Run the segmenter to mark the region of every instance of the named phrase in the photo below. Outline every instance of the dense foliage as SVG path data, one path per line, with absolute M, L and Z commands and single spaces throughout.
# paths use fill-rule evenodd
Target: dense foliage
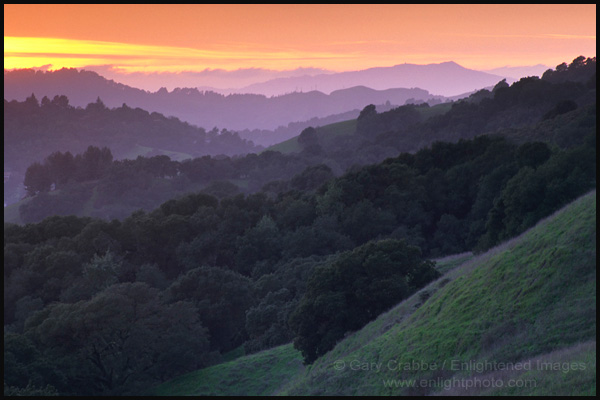
M 514 140 L 518 137 L 484 136 L 450 142 L 437 141 L 412 153 L 404 152 L 377 164 L 351 168 L 336 179 L 330 167 L 316 162 L 323 159 L 304 152 L 290 157 L 272 151 L 238 158 L 198 158 L 180 163 L 161 156 L 114 162 L 110 150 L 91 146 L 81 156 L 58 152 L 29 170 L 27 184 L 33 197 L 21 207 L 58 207 L 58 192 L 71 191 L 100 203 L 159 192 L 132 190 L 157 185 L 170 191 L 187 180 L 207 184 L 218 177 L 221 183 L 165 201 L 160 206 L 134 212 L 121 220 L 52 215 L 37 223 L 4 226 L 5 390 L 9 393 L 42 393 L 68 395 L 131 394 L 152 383 L 219 361 L 222 354 L 243 344 L 247 353 L 294 341 L 309 363 L 332 347 L 345 334 L 360 327 L 438 275 L 428 258 L 471 250 L 484 250 L 525 230 L 545 216 L 596 186 L 596 123 L 587 106 L 543 119 L 550 108 L 540 107 L 535 128 L 515 128 L 522 139 L 557 134 L 547 140 Z M 289 177 L 253 194 L 234 194 L 223 180 L 241 176 Z M 358 124 L 360 132 L 352 140 L 371 140 L 375 132 L 368 127 L 381 116 L 366 108 Z M 462 108 L 470 113 L 486 111 L 483 99 L 478 105 L 455 105 L 443 118 L 455 119 Z M 323 145 L 313 130 L 306 130 L 301 141 L 307 148 Z M 513 96 L 513 87 L 498 86 L 490 104 L 496 104 L 498 91 Z M 546 83 L 531 80 L 521 84 L 534 89 L 547 88 Z M 379 121 L 389 128 L 398 122 L 391 113 Z M 417 107 L 397 112 L 405 119 L 416 115 Z M 442 123 L 431 118 L 418 127 Z M 481 115 L 484 125 L 496 117 Z M 459 127 L 448 120 L 448 133 Z
M 33 94 L 23 102 L 4 100 L 4 171 L 10 172 L 12 181 L 22 179 L 27 167 L 54 152 L 82 153 L 90 146 L 101 148 L 108 146 L 116 159 L 134 158 L 138 155 L 149 156 L 167 154 L 180 159 L 198 157 L 206 155 L 233 155 L 250 153 L 258 149 L 252 142 L 241 139 L 237 133 L 215 128 L 209 131 L 161 114 L 123 105 L 112 109 L 107 108 L 100 99 L 84 108 L 69 106 L 69 99 L 63 95 L 56 95 L 52 100 L 44 96 L 40 101 Z M 11 193 L 5 193 L 5 199 L 17 200 L 10 194 L 17 189 L 14 184 L 6 187 Z
M 32 358 L 16 348 L 10 360 L 26 376 L 37 376 L 36 387 L 53 384 L 61 393 L 83 393 L 76 382 L 85 381 L 86 393 L 114 393 L 133 389 L 142 381 L 162 379 L 215 360 L 216 352 L 224 352 L 244 343 L 248 352 L 298 339 L 299 346 L 306 348 L 308 362 L 330 347 L 348 330 L 354 330 L 436 275 L 426 268 L 424 277 L 399 267 L 406 260 L 414 259 L 406 267 L 419 265 L 417 245 L 425 258 L 488 247 L 519 232 L 596 185 L 595 135 L 585 145 L 562 151 L 538 142 L 517 146 L 501 138 L 482 137 L 453 144 L 439 142 L 414 154 L 406 153 L 377 165 L 357 169 L 327 183 L 315 192 L 289 191 L 274 198 L 262 193 L 221 199 L 205 194 L 193 194 L 169 201 L 150 213 L 137 212 L 122 221 L 53 216 L 37 224 L 5 225 L 4 241 L 5 323 L 14 337 L 40 355 Z M 192 337 L 206 337 L 207 345 L 196 347 L 187 344 L 178 358 L 191 360 L 164 367 L 161 377 L 149 367 L 142 371 L 131 367 L 121 356 L 136 361 L 136 368 L 155 363 L 160 351 L 149 347 L 136 351 L 137 330 L 144 343 L 155 343 L 159 350 L 167 341 L 185 344 Z M 301 315 L 328 320 L 321 331 L 309 331 L 312 336 L 329 332 L 326 337 L 311 339 L 308 345 L 301 344 L 311 320 L 300 323 Z M 120 351 L 109 351 L 101 361 L 90 359 L 99 348 L 95 343 L 118 343 Z M 138 314 L 127 317 L 128 301 L 153 310 L 151 321 Z M 63 342 L 66 332 L 78 332 L 77 321 L 89 321 L 75 343 Z M 133 330 L 122 344 L 111 337 L 120 324 Z M 319 310 L 314 304 L 331 295 L 337 299 L 328 310 Z M 114 320 L 115 328 L 100 328 L 93 319 Z M 25 377 L 6 381 L 12 387 L 27 387 Z M 297 309 L 296 324 L 288 325 L 289 315 Z M 113 381 L 102 375 L 103 368 L 113 370 Z M 371 279 L 379 267 L 386 280 Z M 351 315 L 342 309 L 347 302 L 355 305 Z M 324 318 L 328 312 L 339 312 L 339 319 Z M 132 299 L 134 287 L 143 297 Z M 95 316 L 91 310 L 101 309 L 103 316 Z M 41 359 L 52 367 L 37 367 Z M 398 297 L 385 295 L 385 300 L 376 294 L 393 293 Z M 168 331 L 182 323 L 186 328 Z M 397 240 L 369 242 L 386 238 Z M 75 370 L 65 365 L 80 365 Z M 170 340 L 170 335 L 184 335 Z
M 180 162 L 171 160 L 168 156 L 138 157 L 134 160 L 113 160 L 110 149 L 91 146 L 84 153 L 74 156 L 69 152 L 54 152 L 40 164 L 36 162 L 29 166 L 25 174 L 24 185 L 30 197 L 18 207 L 22 222 L 38 222 L 47 216 L 58 215 L 84 215 L 110 219 L 117 218 L 122 219 L 139 209 L 150 211 L 169 199 L 200 189 L 219 198 L 232 196 L 242 192 L 242 188 L 233 182 L 245 187 L 244 192 L 255 192 L 270 182 L 272 190 L 279 191 L 290 189 L 313 190 L 334 176 L 332 170 L 326 165 L 309 166 L 310 160 L 295 155 L 287 156 L 271 151 L 234 158 L 223 157 L 213 158 L 206 156 Z
M 333 348 L 346 332 L 358 330 L 381 313 L 410 295 L 415 291 L 439 276 L 431 261 L 423 261 L 418 247 L 408 245 L 403 241 L 389 240 L 370 242 L 351 251 L 341 253 L 334 262 L 318 266 L 308 281 L 306 294 L 290 318 L 290 324 L 297 335 L 294 344 L 302 353 L 306 362 L 311 362 Z

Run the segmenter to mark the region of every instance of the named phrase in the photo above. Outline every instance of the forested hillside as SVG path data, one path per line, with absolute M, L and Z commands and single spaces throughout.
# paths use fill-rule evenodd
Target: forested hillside
M 596 267 L 596 191 L 578 199 L 539 223 L 524 234 L 482 254 L 453 256 L 440 259 L 436 267 L 443 275 L 357 331 L 351 333 L 338 342 L 334 348 L 309 366 L 302 366 L 302 355 L 289 344 L 244 356 L 238 353 L 236 359 L 180 376 L 148 391 L 150 395 L 172 396 L 235 395 L 499 395 L 594 395 L 596 390 Z
M 35 164 L 28 177 L 37 176 L 43 190 L 29 188 L 29 194 L 43 193 L 9 209 L 5 216 L 9 222 L 37 222 L 49 215 L 74 215 L 121 219 L 137 209 L 151 210 L 164 201 L 189 192 L 202 190 L 220 197 L 241 193 L 249 194 L 262 190 L 276 195 L 291 189 L 316 189 L 321 183 L 354 167 L 377 163 L 403 152 L 414 152 L 437 141 L 455 142 L 485 134 L 505 137 L 510 142 L 518 145 L 528 142 L 544 142 L 551 148 L 570 148 L 583 145 L 586 137 L 594 134 L 596 125 L 595 80 L 595 59 L 578 58 L 568 66 L 558 66 L 556 71 L 549 70 L 542 79 L 524 78 L 510 86 L 502 81 L 491 91 L 483 90 L 464 100 L 447 105 L 408 105 L 378 113 L 373 105 L 364 108 L 355 122 L 304 129 L 298 137 L 274 148 L 284 153 L 272 151 L 235 157 L 205 157 L 180 161 L 196 147 L 200 151 L 242 151 L 252 149 L 234 133 L 212 131 L 207 133 L 187 125 L 187 131 L 196 132 L 203 146 L 188 142 L 196 136 L 189 135 L 162 145 L 164 149 L 174 151 L 174 159 L 143 157 L 139 159 L 104 164 L 91 179 L 78 168 L 67 168 L 71 177 L 56 178 L 57 159 L 76 157 L 77 153 L 66 155 L 63 150 L 35 161 L 48 167 L 46 175 Z M 124 153 L 115 154 L 112 149 L 119 148 L 118 143 L 108 145 L 115 158 L 122 158 Z M 124 110 L 104 110 L 107 117 Z M 46 195 L 52 183 L 57 190 Z M 155 127 L 151 130 L 158 135 L 162 131 Z M 147 144 L 154 136 L 144 138 Z M 25 119 L 20 117 L 21 125 L 26 124 Z M 32 179 L 27 179 L 26 186 L 31 185 Z
M 91 71 L 64 68 L 56 71 L 35 71 L 30 69 L 5 71 L 4 78 L 4 98 L 8 100 L 23 100 L 34 92 L 39 99 L 45 96 L 52 98 L 56 95 L 66 95 L 75 106 L 84 107 L 99 96 L 109 108 L 118 107 L 125 103 L 134 108 L 139 108 L 175 117 L 208 130 L 215 126 L 229 130 L 258 129 L 274 129 L 292 122 L 305 121 L 315 117 L 319 118 L 361 108 L 370 103 L 381 104 L 388 102 L 397 105 L 403 105 L 408 100 L 425 102 L 429 100 L 442 101 L 446 98 L 411 85 L 409 89 L 401 86 L 384 90 L 374 90 L 357 84 L 340 86 L 338 90 L 328 94 L 315 90 L 302 90 L 289 91 L 277 96 L 267 96 L 250 92 L 225 95 L 211 91 L 201 91 L 194 87 L 176 88 L 170 91 L 163 87 L 155 92 L 149 92 L 108 80 Z M 476 87 L 486 87 L 501 78 L 475 71 L 462 70 L 467 74 L 484 75 L 484 79 Z
M 44 97 L 39 101 L 34 94 L 22 102 L 4 100 L 4 170 L 11 173 L 9 186 L 5 188 L 5 199 L 10 198 L 10 203 L 15 201 L 13 193 L 17 192 L 17 184 L 22 182 L 27 167 L 35 162 L 41 162 L 53 152 L 83 153 L 89 146 L 109 147 L 114 158 L 118 159 L 165 154 L 179 160 L 207 155 L 233 155 L 254 152 L 260 149 L 251 142 L 241 139 L 237 133 L 215 128 L 209 131 L 196 127 L 172 117 L 168 118 L 156 112 L 150 113 L 142 109 L 129 107 L 125 104 L 109 110 L 99 98 L 82 109 L 70 106 L 68 97 L 59 94 L 52 99 Z
M 596 392 L 596 197 L 595 191 L 578 199 L 525 233 L 459 266 L 360 330 L 341 340 L 333 350 L 302 372 L 286 376 L 289 383 L 274 393 L 288 395 L 448 395 L 459 396 L 478 395 L 593 396 Z
M 332 296 L 341 311 L 349 293 L 370 297 L 381 291 L 395 293 L 397 302 L 436 276 L 423 258 L 490 246 L 533 225 L 538 220 L 596 185 L 595 140 L 569 150 L 551 150 L 542 142 L 517 146 L 504 140 L 484 137 L 455 144 L 444 143 L 352 172 L 331 181 L 315 192 L 290 191 L 273 199 L 263 193 L 219 199 L 205 194 L 194 194 L 166 202 L 151 213 L 137 212 L 120 222 L 57 216 L 27 226 L 5 225 L 5 325 L 14 335 L 7 336 L 9 367 L 16 375 L 6 381 L 10 386 L 25 387 L 29 378 L 37 388 L 52 383 L 60 393 L 82 394 L 134 392 L 142 383 L 155 382 L 216 362 L 220 354 L 243 344 L 249 352 L 300 339 L 309 361 L 329 350 L 347 331 L 357 329 L 383 309 L 377 308 L 340 315 L 324 332 L 306 331 L 301 320 L 336 311 L 309 306 L 321 296 Z M 405 272 L 400 271 L 402 291 L 386 271 L 372 276 L 370 265 L 395 265 L 393 254 L 410 261 Z M 352 264 L 354 272 L 346 271 L 348 282 L 365 282 L 360 291 L 336 282 L 339 266 Z M 337 293 L 317 288 L 326 282 L 337 288 Z M 182 347 L 162 348 L 168 338 Z M 422 279 L 414 272 L 410 268 L 424 268 Z M 295 324 L 286 323 L 294 312 Z M 369 306 L 358 297 L 356 305 Z M 365 311 L 366 320 L 355 319 Z
M 314 387 L 314 394 L 349 393 L 340 389 L 350 372 L 331 378 L 321 364 L 344 338 L 361 329 L 400 301 L 410 299 L 442 274 L 431 259 L 471 251 L 479 254 L 529 229 L 545 217 L 596 187 L 595 75 L 580 78 L 586 83 L 558 79 L 564 73 L 583 77 L 596 61 L 588 59 L 549 73 L 557 82 L 527 78 L 510 85 L 500 83 L 492 92 L 480 92 L 439 115 L 425 113 L 427 106 L 406 106 L 380 114 L 370 105 L 361 112 L 352 134 L 319 137 L 320 129 L 306 128 L 297 140 L 303 150 L 287 155 L 272 151 L 238 157 L 203 157 L 177 162 L 163 155 L 115 161 L 109 148 L 90 146 L 78 154 L 56 151 L 28 168 L 25 181 L 30 197 L 18 207 L 25 225 L 4 223 L 5 392 L 19 394 L 106 395 L 137 394 L 178 375 L 217 364 L 240 346 L 248 354 L 293 342 L 306 364 L 315 363 L 314 373 L 284 388 L 289 393 L 306 395 L 305 387 Z M 574 279 L 579 276 L 591 290 L 592 240 L 591 207 L 586 199 L 581 222 L 555 225 L 558 233 L 573 228 L 572 236 L 524 241 L 517 253 L 527 268 L 527 282 L 535 282 L 535 268 L 547 261 L 558 272 L 539 281 L 549 292 L 538 292 L 538 286 L 519 286 L 519 272 L 507 254 L 499 262 L 507 273 L 498 275 L 489 263 L 484 265 L 501 297 L 481 297 L 484 290 L 477 282 L 488 280 L 481 271 L 447 283 L 447 289 L 419 297 L 426 305 L 415 312 L 421 323 L 393 333 L 426 350 L 423 357 L 454 356 L 449 348 L 460 348 L 465 357 L 498 335 L 512 335 L 522 326 L 537 333 L 501 358 L 530 357 L 550 350 L 556 335 L 537 334 L 561 320 L 561 309 L 535 326 L 544 305 L 555 304 L 551 294 L 558 293 L 563 281 L 579 296 Z M 591 335 L 589 306 L 566 327 L 582 334 L 560 344 L 572 344 Z M 494 313 L 496 301 L 524 297 L 518 316 L 506 301 L 501 304 L 510 324 Z M 369 391 L 368 375 L 352 394 L 410 394 L 392 389 Z M 476 299 L 485 299 L 492 326 L 477 321 Z M 457 344 L 458 328 L 474 322 L 478 333 Z M 559 259 L 552 256 L 563 239 L 569 250 Z M 585 241 L 585 254 L 576 252 L 569 239 Z M 100 114 L 126 112 L 101 108 Z M 330 378 L 340 387 L 323 387 Z M 87 115 L 91 110 L 65 109 Z M 587 234 L 579 239 L 579 223 Z M 580 266 L 573 253 L 585 258 Z M 278 353 L 290 356 L 285 348 Z

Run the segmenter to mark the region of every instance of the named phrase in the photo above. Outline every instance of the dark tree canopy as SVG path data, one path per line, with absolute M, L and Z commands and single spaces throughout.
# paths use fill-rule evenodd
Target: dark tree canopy
M 311 363 L 317 358 L 333 348 L 336 342 L 343 337 L 346 332 L 358 330 L 378 315 L 440 275 L 431 262 L 423 260 L 419 248 L 407 245 L 404 241 L 386 240 L 378 242 L 370 242 L 351 251 L 342 253 L 332 262 L 317 267 L 308 281 L 306 294 L 290 318 L 291 327 L 296 333 L 294 344 L 302 353 L 307 363 Z

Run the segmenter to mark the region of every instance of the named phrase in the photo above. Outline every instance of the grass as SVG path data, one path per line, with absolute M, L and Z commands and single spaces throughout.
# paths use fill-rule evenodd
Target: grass
M 316 128 L 317 130 L 317 135 L 321 138 L 322 142 L 327 143 L 340 136 L 347 136 L 355 134 L 357 120 L 354 119 L 335 123 Z M 296 136 L 287 140 L 269 147 L 263 151 L 271 150 L 280 152 L 286 154 L 296 152 L 300 152 L 302 149 L 297 140 L 298 136 Z M 433 116 L 444 114 L 451 108 L 452 103 L 444 103 L 429 107 L 417 107 L 416 109 L 422 116 L 424 120 L 431 118 Z
M 417 107 L 416 110 L 420 113 L 424 120 L 426 120 L 434 116 L 444 114 L 451 109 L 453 103 L 447 102 L 449 103 L 444 103 L 435 105 L 430 107 Z
M 249 180 L 247 179 L 229 179 L 229 182 L 233 183 L 235 185 L 239 188 L 244 189 L 248 189 L 249 185 Z
M 19 207 L 32 201 L 33 197 L 27 197 L 18 202 L 4 208 L 4 223 L 12 223 L 20 225 L 24 224 L 20 216 Z M 92 197 L 85 201 L 79 209 L 75 209 L 72 211 L 74 215 L 81 216 L 91 215 L 94 208 L 94 204 L 98 196 L 96 185 L 97 181 L 83 183 L 82 185 L 93 187 Z M 62 188 L 47 193 L 51 196 L 60 196 Z
M 595 254 L 595 212 L 596 196 L 594 192 L 578 200 L 522 235 L 454 269 L 366 327 L 343 340 L 330 352 L 316 362 L 305 375 L 298 377 L 284 392 L 288 394 L 328 395 L 374 395 L 427 394 L 437 392 L 440 387 L 395 387 L 384 384 L 393 379 L 445 379 L 455 376 L 469 376 L 468 371 L 454 371 L 448 368 L 451 362 L 485 361 L 514 362 L 563 348 L 596 337 L 595 311 Z M 352 362 L 387 366 L 414 363 L 438 366 L 435 370 L 410 369 L 401 371 L 385 368 L 352 369 Z
M 19 209 L 21 205 L 27 204 L 33 200 L 33 197 L 26 197 L 21 200 L 6 207 L 4 207 L 4 223 L 11 223 L 20 225 L 24 224 L 20 216 Z M 60 194 L 60 189 L 48 192 L 49 196 L 56 196 Z
M 459 266 L 472 259 L 475 255 L 471 252 L 467 252 L 448 256 L 438 259 L 434 260 L 436 264 L 436 268 L 442 275 L 453 269 Z
M 83 206 L 81 210 L 78 214 L 83 216 L 84 215 L 92 215 L 92 213 L 94 209 L 94 205 L 98 197 L 98 187 L 94 185 L 92 194 L 90 198 Z
M 555 351 L 524 361 L 504 369 L 474 377 L 472 387 L 450 387 L 439 392 L 435 395 L 468 396 L 509 396 L 513 395 L 530 396 L 543 396 L 566 395 L 576 396 L 587 395 L 592 396 L 596 394 L 596 341 L 594 340 Z M 491 383 L 496 382 L 495 387 L 474 386 L 477 381 Z
M 302 372 L 304 368 L 301 355 L 290 344 L 242 357 L 220 364 L 184 375 L 163 384 L 152 391 L 151 395 L 163 396 L 167 395 L 172 396 L 188 395 L 197 396 L 213 396 L 268 395 L 276 392 L 294 376 Z
M 145 158 L 145 155 L 153 150 L 151 147 L 143 146 L 137 144 L 132 148 L 128 151 L 129 152 L 123 154 L 121 158 L 126 159 L 135 159 L 139 156 L 144 156 Z
M 243 346 L 240 346 L 222 355 L 223 362 L 229 362 L 237 359 L 241 357 L 245 356 L 245 351 Z
M 317 129 L 317 133 L 327 138 L 336 138 L 334 137 L 353 135 L 356 130 L 356 125 L 357 119 L 343 121 L 323 126 Z
M 526 395 L 594 395 L 596 382 L 595 344 L 596 330 L 596 192 L 593 191 L 560 210 L 520 236 L 477 256 L 467 253 L 437 260 L 437 266 L 444 275 L 356 332 L 348 334 L 334 349 L 306 368 L 302 366 L 301 357 L 290 344 L 243 357 L 180 377 L 157 388 L 154 395 L 408 395 L 449 394 Z M 503 386 L 461 389 L 460 383 L 493 378 Z M 525 364 L 547 366 L 542 368 L 494 370 L 490 365 L 510 365 Z M 522 386 L 509 387 L 510 379 Z M 484 365 L 479 371 L 469 365 Z
M 31 201 L 31 198 L 27 198 L 15 203 L 11 204 L 4 208 L 4 222 L 7 223 L 19 224 L 23 224 L 20 216 L 19 209 L 21 205 Z
M 184 153 L 180 152 L 170 151 L 162 149 L 156 149 L 149 147 L 136 144 L 133 148 L 119 158 L 126 159 L 135 159 L 139 156 L 147 157 L 146 154 L 155 150 L 157 150 L 162 154 L 169 156 L 171 160 L 176 161 L 182 161 L 189 158 L 193 158 L 191 154 Z
M 316 128 L 318 137 L 325 141 L 341 136 L 352 135 L 356 132 L 356 120 L 354 119 L 335 123 Z M 298 136 L 297 136 L 269 147 L 263 151 L 271 150 L 274 151 L 278 151 L 284 154 L 295 152 L 299 152 L 302 150 L 301 146 L 297 143 Z
M 297 141 L 297 136 L 277 144 L 271 146 L 260 152 L 269 151 L 276 151 L 285 154 L 300 152 L 301 150 L 300 146 Z
M 591 341 L 549 353 L 527 361 L 531 369 L 514 374 L 511 378 L 515 381 L 515 385 L 490 390 L 488 394 L 501 396 L 508 395 L 549 396 L 565 395 L 578 396 L 592 396 L 596 394 L 596 341 Z

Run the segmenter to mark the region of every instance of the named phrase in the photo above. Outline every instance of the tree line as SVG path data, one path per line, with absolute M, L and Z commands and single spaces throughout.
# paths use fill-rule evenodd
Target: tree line
M 22 181 L 27 167 L 35 162 L 39 162 L 53 152 L 84 153 L 89 146 L 101 148 L 109 146 L 115 159 L 134 158 L 138 155 L 150 156 L 164 154 L 173 154 L 181 159 L 200 157 L 206 155 L 228 155 L 245 154 L 262 149 L 251 142 L 240 138 L 236 132 L 215 128 L 206 130 L 158 113 L 130 107 L 125 104 L 112 109 L 106 107 L 100 98 L 83 108 L 70 106 L 68 97 L 58 94 L 51 99 L 45 96 L 40 100 L 33 94 L 23 101 L 4 101 L 4 145 L 5 151 L 4 168 Z M 5 186 L 5 198 L 14 199 L 19 190 L 16 184 Z

